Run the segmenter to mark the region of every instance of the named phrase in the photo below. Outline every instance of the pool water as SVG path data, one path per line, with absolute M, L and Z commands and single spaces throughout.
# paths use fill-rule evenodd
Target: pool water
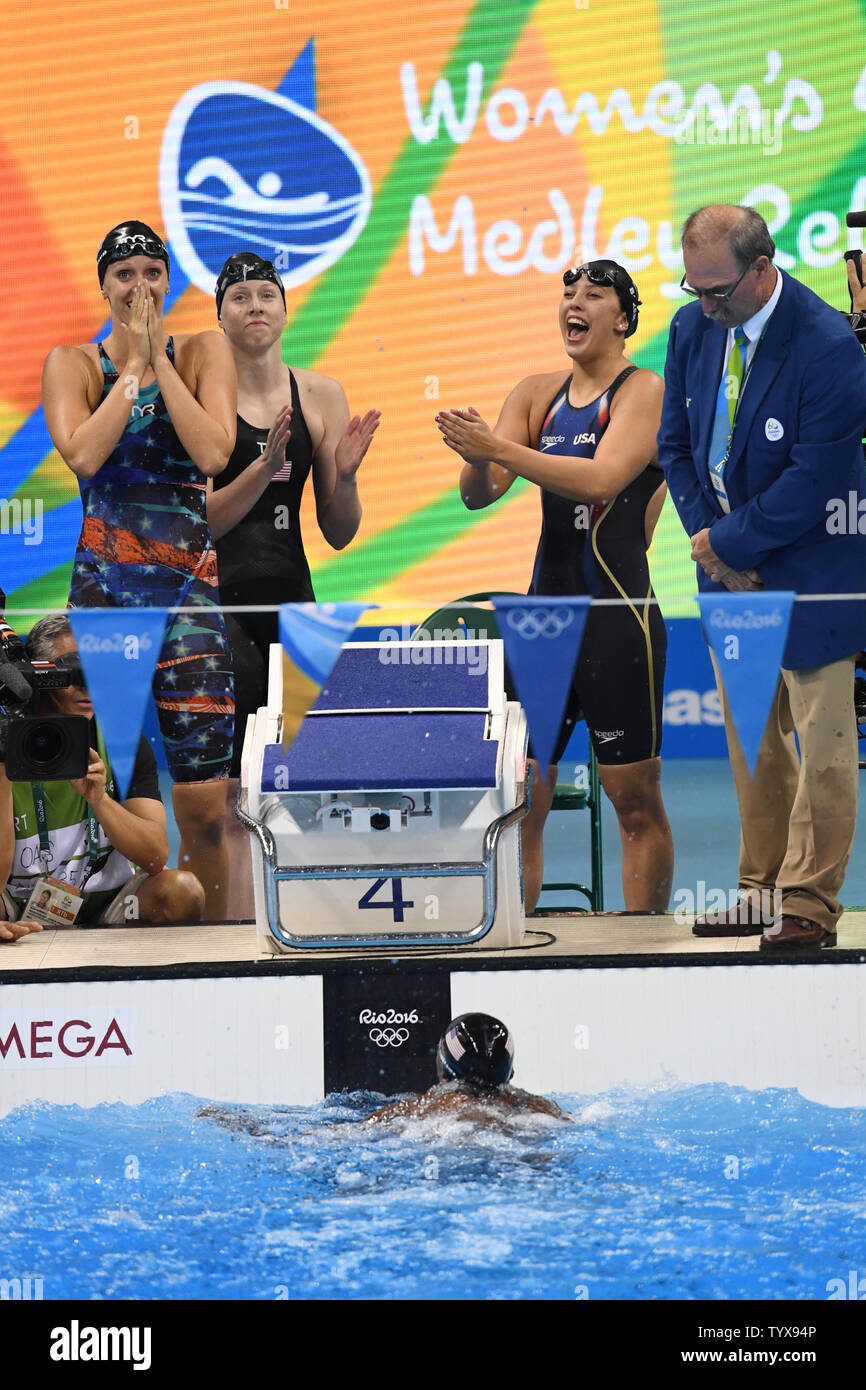
M 866 1273 L 865 1127 L 863 1110 L 826 1108 L 790 1091 L 751 1092 L 722 1085 L 668 1086 L 611 1092 L 601 1098 L 557 1097 L 572 1122 L 522 1116 L 510 1135 L 483 1130 L 449 1118 L 372 1127 L 362 1122 L 382 1099 L 364 1094 L 331 1097 L 313 1109 L 216 1106 L 183 1094 L 134 1106 L 62 1107 L 45 1104 L 23 1107 L 0 1122 L 0 1229 L 3 1233 L 0 1277 L 40 1278 L 45 1299 L 673 1299 L 827 1299 L 830 1281 Z

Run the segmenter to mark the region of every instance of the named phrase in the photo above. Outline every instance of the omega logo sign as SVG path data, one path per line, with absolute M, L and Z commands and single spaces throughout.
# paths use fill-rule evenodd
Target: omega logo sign
M 117 1063 L 128 1061 L 133 1055 L 134 1030 L 130 1018 L 106 1009 L 80 1011 L 82 1016 L 56 1018 L 32 1015 L 0 1014 L 0 1068 L 43 1062 L 50 1066 L 68 1065 L 85 1060 Z

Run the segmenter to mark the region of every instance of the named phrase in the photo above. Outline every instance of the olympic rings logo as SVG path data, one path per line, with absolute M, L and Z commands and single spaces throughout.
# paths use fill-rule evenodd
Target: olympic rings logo
M 382 1048 L 390 1046 L 396 1048 L 401 1046 L 411 1036 L 406 1028 L 389 1028 L 371 1028 L 368 1035 L 378 1047 Z
M 573 621 L 574 613 L 571 609 L 564 610 L 540 607 L 532 609 L 523 608 L 509 610 L 507 617 L 507 624 L 525 640 L 533 640 L 538 637 L 553 639 L 558 638 Z

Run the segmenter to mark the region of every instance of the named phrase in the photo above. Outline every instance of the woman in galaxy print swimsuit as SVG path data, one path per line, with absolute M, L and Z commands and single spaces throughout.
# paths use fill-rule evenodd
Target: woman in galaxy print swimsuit
M 163 241 L 143 222 L 125 222 L 107 234 L 96 257 L 100 286 L 111 312 L 111 331 L 102 342 L 54 348 L 47 359 L 43 377 L 43 402 L 51 439 L 80 482 L 84 521 L 75 556 L 69 607 L 196 607 L 169 617 L 152 687 L 173 788 L 174 809 L 181 835 L 180 865 L 193 871 L 205 887 L 207 919 L 224 918 L 229 868 L 223 826 L 233 736 L 234 704 L 230 652 L 219 604 L 215 553 L 206 516 L 206 479 L 224 469 L 234 445 L 236 380 L 232 357 L 221 335 L 212 332 L 165 338 L 162 315 L 169 279 L 169 256 Z

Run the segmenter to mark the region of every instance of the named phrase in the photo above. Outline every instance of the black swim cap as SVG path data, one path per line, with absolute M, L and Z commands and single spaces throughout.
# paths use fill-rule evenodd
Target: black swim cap
M 135 255 L 143 255 L 164 261 L 167 271 L 170 272 L 170 262 L 167 247 L 160 237 L 145 223 L 137 221 L 130 221 L 113 228 L 105 237 L 97 254 L 97 265 L 100 287 L 102 287 L 108 266 L 115 261 L 127 259 Z
M 450 1023 L 439 1041 L 436 1057 L 437 1073 L 440 1081 L 455 1080 L 490 1088 L 501 1086 L 509 1081 L 513 1072 L 514 1046 L 508 1029 L 500 1020 L 483 1013 L 468 1013 L 458 1017 Z
M 230 285 L 248 280 L 265 280 L 274 283 L 280 291 L 285 308 L 285 292 L 283 283 L 273 263 L 251 252 L 240 252 L 232 255 L 225 262 L 219 274 L 215 290 L 217 315 L 220 316 L 223 299 L 226 291 Z
M 636 285 L 626 270 L 613 260 L 599 259 L 571 267 L 564 272 L 563 281 L 566 286 L 573 284 L 584 274 L 591 283 L 613 287 L 616 291 L 622 309 L 628 320 L 628 327 L 624 336 L 629 337 L 635 332 L 638 325 L 638 308 L 640 302 Z

